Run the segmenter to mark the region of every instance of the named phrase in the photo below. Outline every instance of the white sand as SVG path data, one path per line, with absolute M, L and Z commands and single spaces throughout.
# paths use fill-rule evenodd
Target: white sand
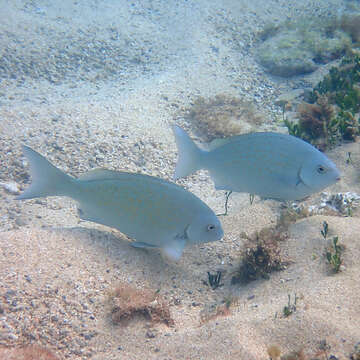
M 158 252 L 133 249 L 126 238 L 114 230 L 78 220 L 75 204 L 71 200 L 59 198 L 16 202 L 11 195 L 0 189 L 0 345 L 15 346 L 32 343 L 40 344 L 53 351 L 61 358 L 82 359 L 268 359 L 266 348 L 276 343 L 284 353 L 303 348 L 309 358 L 318 351 L 320 341 L 325 339 L 332 348 L 327 352 L 345 360 L 360 339 L 359 314 L 360 284 L 358 280 L 360 250 L 358 217 L 309 217 L 291 226 L 289 240 L 280 245 L 293 262 L 286 270 L 271 274 L 270 280 L 260 280 L 245 286 L 229 284 L 244 243 L 240 236 L 275 224 L 279 211 L 279 202 L 255 200 L 251 207 L 247 194 L 233 194 L 230 201 L 230 216 L 221 219 L 226 234 L 222 241 L 186 249 L 179 263 L 166 263 Z M 0 16 L 0 45 L 17 50 L 13 58 L 27 60 L 31 53 L 41 79 L 32 78 L 33 69 L 27 70 L 13 64 L 18 79 L 2 78 L 0 84 L 0 182 L 15 181 L 23 185 L 27 172 L 22 167 L 21 144 L 26 142 L 67 172 L 77 176 L 90 168 L 102 166 L 119 170 L 137 171 L 170 179 L 175 166 L 176 146 L 169 125 L 175 121 L 185 124 L 179 116 L 198 96 L 208 97 L 223 93 L 251 100 L 274 119 L 281 112 L 274 104 L 276 96 L 297 86 L 299 79 L 284 81 L 268 77 L 252 56 L 254 32 L 269 21 L 280 20 L 319 8 L 337 9 L 339 1 L 304 1 L 300 4 L 286 1 L 224 1 L 178 2 L 170 7 L 166 1 L 120 2 L 79 2 L 21 1 L 4 2 Z M 152 326 L 140 318 L 124 328 L 110 324 L 107 296 L 120 280 L 156 290 L 170 303 L 175 326 L 171 328 L 161 324 Z M 340 146 L 329 153 L 343 174 L 342 181 L 326 190 L 331 193 L 351 191 L 360 193 L 359 180 L 360 156 L 357 143 Z M 109 42 L 110 35 L 115 38 L 113 45 L 105 50 L 104 58 L 98 57 L 102 70 L 86 72 L 73 58 L 56 68 L 50 57 L 49 43 L 64 47 L 66 56 L 73 56 Z M 213 184 L 205 172 L 199 173 L 179 182 L 204 200 L 217 212 L 222 212 L 224 193 L 214 191 Z M 345 247 L 343 272 L 332 276 L 324 255 L 327 244 L 319 233 L 324 219 Z M 201 325 L 200 314 L 202 310 L 225 299 L 230 294 L 237 299 L 229 316 L 217 318 Z M 102 66 L 107 53 L 116 56 L 118 47 L 129 51 L 123 53 L 124 70 L 114 76 Z M 224 285 L 214 291 L 204 284 L 208 271 L 225 270 Z M 299 296 L 296 312 L 285 319 L 282 315 L 283 308 L 295 293 Z M 309 204 L 319 204 L 319 193 L 308 200 Z M 353 163 L 347 166 L 345 159 L 351 150 Z M 119 71 L 122 63 L 107 66 Z M 74 48 L 68 53 L 65 45 L 73 44 Z M 151 330 L 156 337 L 151 338 L 146 334 Z M 63 72 L 63 79 L 55 77 Z

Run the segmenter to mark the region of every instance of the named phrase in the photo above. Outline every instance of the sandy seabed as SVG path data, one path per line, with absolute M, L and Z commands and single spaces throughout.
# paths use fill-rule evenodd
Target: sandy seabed
M 256 199 L 251 206 L 247 194 L 234 194 L 231 199 L 229 216 L 221 218 L 225 233 L 224 240 L 186 249 L 180 261 L 174 264 L 162 258 L 159 252 L 132 248 L 124 235 L 112 229 L 79 220 L 74 202 L 63 197 L 16 202 L 13 195 L 0 188 L 0 358 L 21 359 L 19 347 L 34 343 L 50 351 L 59 359 L 238 359 L 251 360 L 270 359 L 266 348 L 276 344 L 283 354 L 303 349 L 306 359 L 327 357 L 320 350 L 326 340 L 327 355 L 333 354 L 339 359 L 348 359 L 360 337 L 360 241 L 360 222 L 356 211 L 353 217 L 316 215 L 300 220 L 289 227 L 289 238 L 280 244 L 282 253 L 291 260 L 286 269 L 246 285 L 231 285 L 231 273 L 235 270 L 244 247 L 242 232 L 249 234 L 275 224 L 279 215 L 280 203 Z M 277 96 L 301 85 L 304 79 L 281 80 L 269 77 L 257 63 L 252 51 L 256 32 L 269 22 L 280 21 L 322 8 L 337 9 L 341 1 L 231 1 L 187 1 L 183 2 L 149 1 L 23 1 L 1 1 L 0 42 L 3 52 L 0 64 L 0 183 L 14 182 L 24 189 L 29 180 L 21 152 L 22 143 L 33 147 L 66 172 L 75 176 L 95 167 L 137 172 L 171 179 L 176 162 L 176 148 L 170 125 L 175 122 L 194 132 L 182 116 L 198 96 L 211 97 L 220 94 L 244 98 L 275 119 L 282 111 L 273 104 Z M 125 325 L 114 325 L 111 321 L 109 299 L 113 291 L 121 282 L 157 291 L 169 305 L 174 325 L 154 324 L 140 316 Z M 359 143 L 341 145 L 327 154 L 342 171 L 342 181 L 325 190 L 330 193 L 349 192 L 359 193 Z M 205 171 L 178 182 L 197 195 L 217 212 L 222 212 L 224 193 L 216 190 Z M 325 257 L 328 242 L 319 233 L 325 220 L 329 224 L 330 238 L 337 235 L 344 248 L 342 272 L 333 275 Z M 203 322 L 203 314 L 229 298 L 234 299 L 228 312 Z M 213 272 L 224 271 L 223 286 L 213 290 L 206 284 L 208 271 Z M 297 294 L 296 311 L 286 318 L 282 310 Z M 320 193 L 307 200 L 308 205 L 320 203 Z M 352 153 L 352 164 L 345 163 L 348 151 Z M 23 359 L 41 358 L 31 355 Z M 53 358 L 44 353 L 43 359 Z

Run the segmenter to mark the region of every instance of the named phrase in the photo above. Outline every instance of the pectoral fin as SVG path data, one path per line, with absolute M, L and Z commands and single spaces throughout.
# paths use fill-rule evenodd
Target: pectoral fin
M 305 183 L 305 182 L 302 177 L 301 173 L 302 171 L 302 167 L 301 167 L 298 172 L 297 174 L 297 178 L 296 187 L 300 185 L 301 184 L 308 188 L 310 187 Z
M 131 246 L 137 248 L 158 248 L 158 246 L 143 242 L 136 242 L 136 241 L 131 243 Z

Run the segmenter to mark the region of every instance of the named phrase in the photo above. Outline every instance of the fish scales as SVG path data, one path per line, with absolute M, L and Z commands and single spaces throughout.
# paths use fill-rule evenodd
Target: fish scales
M 190 222 L 191 217 L 195 215 L 196 211 L 201 211 L 201 207 L 195 206 L 190 209 L 186 209 L 186 202 L 188 198 L 182 199 L 173 194 L 171 187 L 161 186 L 161 183 L 149 181 L 144 183 L 142 177 L 140 180 L 136 179 L 137 173 L 133 176 L 121 181 L 113 180 L 96 180 L 83 183 L 85 193 L 81 194 L 81 197 L 73 196 L 75 200 L 79 201 L 81 207 L 84 196 L 94 198 L 96 206 L 86 211 L 89 218 L 108 226 L 116 228 L 125 233 L 129 236 L 143 242 L 147 242 L 151 241 L 154 245 L 162 246 L 164 241 L 162 233 L 164 229 L 168 228 L 179 227 L 178 218 L 183 219 L 184 222 Z M 158 193 L 151 193 L 151 187 L 157 188 L 160 184 L 161 190 L 169 200 L 165 202 L 158 198 Z M 150 232 L 154 235 L 154 239 L 149 239 Z M 180 228 L 175 228 L 174 232 L 180 232 Z M 139 223 L 139 226 L 132 226 L 135 222 Z M 98 184 L 99 181 L 105 181 L 106 183 Z M 100 212 L 102 214 L 100 219 L 97 214 Z M 158 228 L 154 229 L 154 223 Z M 110 192 L 109 189 L 116 189 Z

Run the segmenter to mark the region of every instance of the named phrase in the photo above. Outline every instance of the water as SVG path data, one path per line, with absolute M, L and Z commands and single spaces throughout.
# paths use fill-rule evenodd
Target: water
M 324 19 L 358 12 L 358 1 L 288 1 L 284 0 L 164 1 L 91 0 L 87 1 L 16 1 L 0 0 L 0 184 L 15 184 L 10 192 L 0 187 L 0 359 L 4 345 L 13 347 L 31 343 L 40 344 L 61 358 L 80 359 L 267 359 L 267 346 L 278 344 L 283 355 L 303 347 L 307 356 L 314 356 L 324 338 L 331 347 L 327 352 L 341 358 L 348 357 L 360 335 L 357 325 L 360 289 L 357 281 L 359 246 L 356 240 L 359 224 L 355 209 L 353 217 L 315 216 L 299 221 L 289 229 L 290 237 L 280 242 L 281 256 L 289 255 L 293 262 L 283 271 L 271 273 L 269 280 L 258 280 L 247 285 L 231 285 L 231 279 L 248 244 L 242 232 L 252 239 L 255 232 L 276 224 L 282 207 L 278 202 L 256 198 L 251 206 L 248 194 L 232 194 L 229 201 L 229 216 L 220 218 L 226 235 L 222 241 L 189 248 L 178 263 L 166 262 L 156 250 L 131 249 L 128 238 L 113 229 L 79 220 L 75 203 L 68 199 L 56 198 L 15 202 L 13 193 L 29 186 L 29 172 L 21 151 L 21 144 L 31 146 L 68 174 L 78 176 L 91 169 L 101 167 L 122 171 L 136 172 L 172 180 L 176 160 L 176 147 L 170 125 L 176 123 L 185 128 L 198 143 L 205 143 L 220 135 L 229 136 L 232 132 L 265 131 L 286 132 L 280 95 L 291 96 L 293 90 L 312 88 L 337 60 L 332 58 L 325 61 L 310 54 L 314 72 L 287 77 L 271 74 L 266 62 L 260 62 L 259 49 L 263 41 L 261 33 L 269 24 L 295 23 L 308 16 Z M 152 323 L 142 318 L 130 322 L 126 328 L 111 323 L 111 306 L 107 300 L 119 283 L 157 291 L 170 307 L 170 314 L 175 327 Z M 358 178 L 359 157 L 356 143 L 347 143 L 327 153 L 343 174 L 343 181 L 326 190 L 331 194 L 350 192 L 360 193 Z M 201 172 L 176 182 L 199 197 L 217 213 L 223 212 L 225 193 L 217 190 L 207 172 Z M 319 233 L 324 219 L 345 248 L 343 272 L 332 276 L 324 254 L 328 245 Z M 292 298 L 296 292 L 298 299 L 295 312 L 287 318 L 282 317 L 290 293 Z M 208 271 L 212 274 L 222 271 L 221 286 L 214 290 L 207 286 Z M 301 205 L 319 208 L 322 203 L 321 195 L 317 193 Z M 309 27 L 297 25 L 310 44 Z M 289 119 L 296 115 L 295 106 L 285 111 Z M 345 162 L 347 152 L 352 154 L 352 165 Z M 222 305 L 230 301 L 230 312 Z M 301 100 L 298 96 L 290 102 L 295 104 Z

